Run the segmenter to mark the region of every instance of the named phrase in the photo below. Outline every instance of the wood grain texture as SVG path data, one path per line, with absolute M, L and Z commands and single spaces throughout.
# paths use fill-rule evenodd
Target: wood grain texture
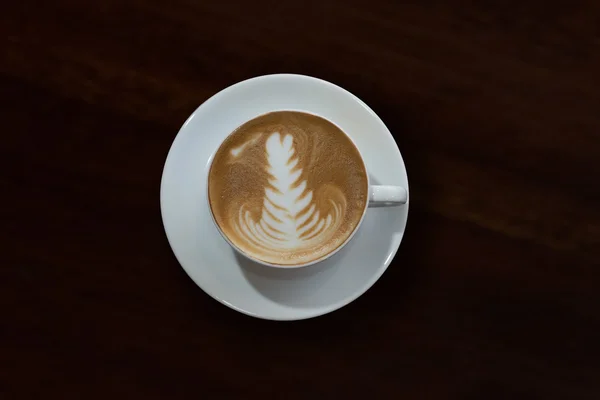
M 531 399 L 599 399 L 600 393 L 600 4 L 595 1 L 427 1 L 404 3 L 383 0 L 334 2 L 143 0 L 107 0 L 93 3 L 70 0 L 39 2 L 24 0 L 4 4 L 0 19 L 0 73 L 2 132 L 0 159 L 2 189 L 0 287 L 0 399 L 224 398 Z M 220 89 L 245 78 L 275 72 L 304 73 L 332 81 L 358 95 L 378 113 L 390 128 L 406 160 L 413 200 L 405 239 L 390 269 L 368 293 L 344 309 L 324 317 L 296 323 L 272 323 L 248 318 L 217 304 L 193 284 L 174 259 L 162 230 L 158 197 L 163 162 L 180 125 L 197 106 Z

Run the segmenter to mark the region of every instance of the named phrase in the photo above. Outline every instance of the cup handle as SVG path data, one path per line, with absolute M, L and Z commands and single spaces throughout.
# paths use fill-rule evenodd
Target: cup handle
M 380 185 L 371 185 L 369 192 L 369 206 L 389 206 L 406 204 L 408 195 L 406 189 L 400 186 Z

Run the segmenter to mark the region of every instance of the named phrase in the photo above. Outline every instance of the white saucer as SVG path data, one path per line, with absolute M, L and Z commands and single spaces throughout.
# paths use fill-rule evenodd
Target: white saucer
M 328 260 L 309 267 L 288 270 L 265 267 L 239 256 L 220 235 L 212 221 L 205 192 L 207 171 L 209 161 L 223 139 L 241 124 L 259 115 L 276 110 L 299 110 L 319 115 L 335 123 L 353 139 L 364 156 L 372 184 L 400 185 L 408 188 L 407 176 L 403 160 L 392 135 L 375 113 L 359 99 L 345 90 L 325 81 L 301 75 L 280 74 L 259 77 L 238 83 L 219 92 L 199 107 L 182 126 L 169 152 L 164 168 L 161 185 L 161 211 L 166 234 L 175 255 L 186 272 L 207 294 L 233 309 L 254 317 L 276 320 L 297 320 L 319 316 L 340 308 L 362 295 L 379 279 L 394 257 L 402 239 L 408 214 L 408 203 L 401 206 L 369 208 L 363 224 L 352 240 L 339 252 Z

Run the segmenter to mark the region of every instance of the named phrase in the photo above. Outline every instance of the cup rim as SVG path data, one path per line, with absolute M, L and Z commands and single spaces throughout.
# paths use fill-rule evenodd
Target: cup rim
M 366 176 L 366 200 L 359 220 L 354 227 L 352 231 L 344 241 L 333 250 L 316 259 L 304 263 L 294 264 L 276 264 L 261 260 L 245 252 L 238 246 L 224 233 L 216 220 L 210 200 L 209 191 L 210 173 L 212 169 L 214 157 L 226 140 L 235 132 L 237 128 L 228 134 L 221 142 L 217 148 L 211 155 L 208 161 L 208 167 L 206 173 L 206 182 L 205 195 L 212 221 L 219 233 L 235 251 L 252 261 L 265 266 L 282 269 L 293 269 L 307 267 L 323 262 L 336 254 L 349 243 L 359 229 L 366 215 L 369 204 L 369 194 L 371 189 L 370 178 L 364 157 L 360 149 L 356 143 L 347 132 L 334 122 L 327 118 L 312 111 L 298 110 L 283 108 L 277 108 L 256 116 L 246 122 L 274 112 L 290 111 L 291 112 L 300 112 L 316 116 L 325 120 L 337 127 L 354 146 L 358 153 Z M 275 75 L 267 75 L 249 79 L 230 86 L 215 94 L 215 96 L 232 87 L 242 83 Z M 317 78 L 313 78 L 321 82 L 326 82 Z M 350 93 L 344 93 L 345 96 Z M 245 123 L 244 121 L 240 126 Z

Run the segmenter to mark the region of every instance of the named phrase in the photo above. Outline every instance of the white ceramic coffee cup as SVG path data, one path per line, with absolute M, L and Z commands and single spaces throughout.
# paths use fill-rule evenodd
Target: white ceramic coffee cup
M 223 238 L 239 253 L 255 262 L 266 266 L 286 269 L 303 267 L 315 264 L 323 261 L 334 255 L 350 242 L 352 238 L 360 228 L 367 212 L 369 206 L 374 206 L 378 207 L 385 206 L 400 206 L 406 203 L 408 196 L 407 191 L 403 186 L 383 185 L 372 185 L 369 176 L 364 157 L 360 149 L 348 134 L 340 128 L 340 129 L 355 146 L 359 153 L 366 173 L 366 177 L 368 185 L 369 196 L 361 215 L 360 219 L 352 232 L 344 242 L 334 250 L 327 254 L 316 259 L 304 263 L 288 265 L 280 265 L 266 262 L 250 255 L 245 252 L 229 239 L 225 232 L 221 228 L 217 222 L 211 207 L 209 206 L 211 216 L 214 223 Z M 278 109 L 273 109 L 268 112 L 281 111 L 292 111 L 307 112 L 302 110 Z M 208 200 L 209 175 L 207 176 L 206 195 Z M 207 173 L 210 171 L 214 157 L 214 153 L 207 169 Z M 220 147 L 225 140 L 223 140 L 219 146 Z M 310 112 L 314 115 L 323 116 Z

